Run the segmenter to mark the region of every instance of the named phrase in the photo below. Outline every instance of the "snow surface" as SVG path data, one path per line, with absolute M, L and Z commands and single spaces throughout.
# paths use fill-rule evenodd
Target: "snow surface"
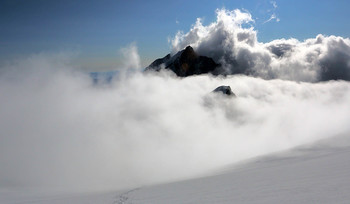
M 344 135 L 321 141 L 315 144 L 299 147 L 289 151 L 281 152 L 239 163 L 222 169 L 211 176 L 161 185 L 151 186 L 132 189 L 121 192 L 92 193 L 86 194 L 64 195 L 37 195 L 26 192 L 18 192 L 0 191 L 0 203 L 34 203 L 38 204 L 51 203 L 101 203 L 124 204 L 150 203 L 154 204 L 161 203 L 273 203 L 349 203 L 350 199 L 350 135 Z

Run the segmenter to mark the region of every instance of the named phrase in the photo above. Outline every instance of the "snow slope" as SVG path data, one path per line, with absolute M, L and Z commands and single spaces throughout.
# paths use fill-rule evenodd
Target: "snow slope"
M 159 203 L 269 203 L 349 203 L 350 199 L 350 140 L 348 135 L 331 138 L 308 146 L 304 146 L 285 152 L 281 152 L 247 161 L 228 167 L 224 168 L 217 172 L 212 176 L 179 182 L 146 187 L 128 190 L 123 192 L 113 192 L 89 194 L 42 196 L 26 194 L 15 192 L 0 192 L 0 203 L 102 203 L 125 204 L 150 203 L 154 204 Z

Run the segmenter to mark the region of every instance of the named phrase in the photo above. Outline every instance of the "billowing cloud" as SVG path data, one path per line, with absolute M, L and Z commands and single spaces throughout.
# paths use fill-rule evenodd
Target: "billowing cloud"
M 141 62 L 140 57 L 138 53 L 138 49 L 136 45 L 136 42 L 133 42 L 125 47 L 120 49 L 120 53 L 122 54 L 123 58 L 123 70 L 132 69 L 137 69 L 141 67 Z
M 222 9 L 217 11 L 217 20 L 205 27 L 199 18 L 188 33 L 178 32 L 172 40 L 173 53 L 180 50 L 189 45 L 202 55 L 211 57 L 217 62 L 222 63 L 222 71 L 228 74 L 234 74 L 241 73 L 261 77 L 265 79 L 284 79 L 298 81 L 314 82 L 328 80 L 337 79 L 350 80 L 350 39 L 341 37 L 319 35 L 314 38 L 301 41 L 294 39 L 280 39 L 265 43 L 259 42 L 257 36 L 257 32 L 251 24 L 253 21 L 251 14 L 236 9 L 232 11 Z
M 34 187 L 70 189 L 115 189 L 199 176 L 241 160 L 289 148 L 335 135 L 350 133 L 348 122 L 350 118 L 350 83 L 343 81 L 311 84 L 279 80 L 267 80 L 239 75 L 223 78 L 204 75 L 179 79 L 167 71 L 156 75 L 137 72 L 112 81 L 110 85 L 101 87 L 94 85 L 87 74 L 73 72 L 69 64 L 59 58 L 41 55 L 32 57 L 4 68 L 0 80 L 0 180 L 1 188 L 30 186 Z M 210 92 L 219 85 L 230 85 L 238 98 L 229 99 Z M 23 71 L 14 72 L 6 69 Z

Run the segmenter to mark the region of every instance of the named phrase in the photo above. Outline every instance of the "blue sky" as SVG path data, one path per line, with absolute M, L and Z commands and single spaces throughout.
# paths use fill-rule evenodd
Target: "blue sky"
M 215 12 L 216 8 L 237 9 L 244 9 L 250 12 L 255 20 L 254 26 L 258 33 L 258 40 L 264 42 L 279 38 L 288 38 L 293 37 L 301 40 L 314 37 L 318 34 L 335 35 L 350 37 L 350 11 L 350 1 L 342 0 L 333 1 L 317 0 L 287 1 L 275 0 L 277 6 L 275 9 L 271 0 L 254 0 L 250 1 L 242 0 L 226 0 L 218 1 L 212 0 L 190 1 L 186 0 L 168 1 L 154 0 L 146 1 L 128 0 L 130 1 L 108 0 L 93 1 L 87 0 L 0 0 L 0 65 L 11 60 L 38 53 L 46 53 L 67 52 L 78 53 L 74 62 L 93 69 L 114 69 L 120 65 L 121 57 L 118 50 L 132 42 L 136 42 L 143 66 L 145 66 L 158 57 L 162 57 L 170 52 L 170 46 L 167 39 L 174 36 L 178 30 L 188 31 L 198 17 L 204 18 L 204 24 L 208 24 L 215 20 Z M 266 22 L 270 18 L 272 13 L 276 14 L 276 19 Z M 276 21 L 277 17 L 280 21 Z

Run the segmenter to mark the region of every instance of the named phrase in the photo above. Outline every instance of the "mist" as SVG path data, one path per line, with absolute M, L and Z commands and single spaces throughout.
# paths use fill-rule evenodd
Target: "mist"
M 349 39 L 332 36 L 320 36 L 300 42 L 294 39 L 281 39 L 266 43 L 259 43 L 254 28 L 244 28 L 243 23 L 253 24 L 252 17 L 248 12 L 218 10 L 218 21 L 206 26 L 202 25 L 200 18 L 188 33 L 179 32 L 172 41 L 174 52 L 190 44 L 201 54 L 209 56 L 220 62 L 229 73 L 239 73 L 227 77 L 204 75 L 179 78 L 169 71 L 143 73 L 139 71 L 140 61 L 135 42 L 120 50 L 125 58 L 123 69 L 107 83 L 96 84 L 89 74 L 77 70 L 71 63 L 71 56 L 64 53 L 52 54 L 43 53 L 16 60 L 0 68 L 0 188 L 11 189 L 21 188 L 58 189 L 83 191 L 90 190 L 114 190 L 191 178 L 209 174 L 239 161 L 280 151 L 339 135 L 350 135 L 350 83 L 343 80 L 330 80 L 344 75 L 346 81 L 349 67 Z M 237 98 L 229 98 L 211 91 L 221 85 L 230 85 Z
M 97 190 L 116 189 L 189 178 L 203 175 L 227 165 L 249 158 L 291 148 L 299 145 L 350 132 L 348 122 L 350 118 L 350 83 L 343 81 L 333 81 L 321 83 L 301 83 L 279 80 L 267 80 L 240 75 L 223 78 L 205 75 L 179 79 L 169 72 L 161 72 L 157 74 L 147 74 L 136 72 L 115 79 L 110 84 L 94 85 L 88 74 L 77 72 L 60 56 L 38 55 L 22 60 L 2 69 L 0 80 L 0 183 L 4 188 L 33 187 L 49 189 Z M 227 98 L 219 94 L 210 93 L 216 86 L 229 84 L 238 98 Z

